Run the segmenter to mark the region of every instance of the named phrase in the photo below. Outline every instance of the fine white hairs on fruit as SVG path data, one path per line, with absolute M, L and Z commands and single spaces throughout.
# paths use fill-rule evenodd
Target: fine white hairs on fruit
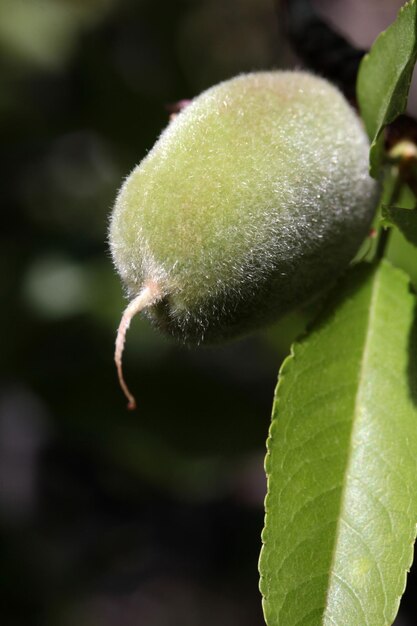
M 163 132 L 153 148 L 123 183 L 116 200 L 110 223 L 109 238 L 113 260 L 131 301 L 122 317 L 117 338 L 115 359 L 120 382 L 132 408 L 135 402 L 122 376 L 122 356 L 126 331 L 134 315 L 141 310 L 161 331 L 186 343 L 215 343 L 238 337 L 274 320 L 304 303 L 329 286 L 347 266 L 369 231 L 378 196 L 378 187 L 368 174 L 369 143 L 358 116 L 340 92 L 328 82 L 305 72 L 272 71 L 244 74 L 208 89 L 179 112 Z

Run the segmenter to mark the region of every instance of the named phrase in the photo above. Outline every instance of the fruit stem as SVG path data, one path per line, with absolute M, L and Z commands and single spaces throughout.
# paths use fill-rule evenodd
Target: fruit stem
M 391 233 L 392 228 L 381 226 L 375 257 L 377 260 L 381 260 L 384 256 L 388 245 Z M 399 168 L 396 168 L 396 172 L 394 176 L 394 182 L 387 201 L 387 205 L 391 206 L 395 205 L 398 200 L 404 182 L 401 177 Z
M 122 360 L 126 336 L 126 333 L 134 316 L 146 308 L 154 304 L 162 298 L 162 294 L 157 284 L 152 282 L 145 285 L 138 295 L 134 299 L 130 301 L 123 313 L 118 329 L 116 338 L 114 359 L 116 366 L 120 386 L 124 393 L 128 401 L 127 409 L 133 410 L 137 407 L 135 398 L 130 391 L 124 379 L 122 365 Z
M 377 246 L 376 255 L 376 259 L 381 260 L 384 256 L 389 241 L 389 237 L 391 232 L 391 227 L 382 227 L 378 241 Z

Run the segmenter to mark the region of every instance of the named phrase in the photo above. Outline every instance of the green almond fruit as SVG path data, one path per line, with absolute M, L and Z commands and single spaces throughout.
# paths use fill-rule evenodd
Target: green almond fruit
M 304 72 L 273 71 L 245 74 L 219 84 L 202 93 L 174 118 L 149 153 L 124 182 L 116 201 L 110 223 L 110 244 L 114 263 L 132 300 L 121 321 L 116 358 L 121 379 L 121 358 L 126 330 L 134 314 L 143 309 L 155 325 L 168 334 L 188 343 L 218 342 L 236 337 L 267 323 L 295 308 L 329 285 L 348 264 L 368 232 L 376 206 L 378 187 L 368 174 L 368 141 L 359 118 L 341 93 L 327 81 Z

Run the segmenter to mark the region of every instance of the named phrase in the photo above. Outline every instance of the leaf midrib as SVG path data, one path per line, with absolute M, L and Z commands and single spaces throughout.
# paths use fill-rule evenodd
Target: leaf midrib
M 329 581 L 325 604 L 325 608 L 323 614 L 323 620 L 327 618 L 333 622 L 331 615 L 327 615 L 329 608 L 329 599 L 332 593 L 333 585 L 333 581 L 337 575 L 335 569 L 336 560 L 342 531 L 342 519 L 344 518 L 345 506 L 348 479 L 353 458 L 353 444 L 360 420 L 360 408 L 362 397 L 364 375 L 366 371 L 373 334 L 373 322 L 376 316 L 375 312 L 377 299 L 380 286 L 380 272 L 377 270 L 374 275 L 371 291 L 370 303 L 368 311 L 367 324 L 363 350 L 359 370 L 358 383 L 358 387 L 355 395 L 349 451 L 344 475 L 345 479 L 342 488 L 340 500 L 340 513 L 337 521 L 334 546 L 329 571 Z M 386 595 L 384 589 L 384 615 L 386 607 Z M 368 621 L 367 617 L 365 614 L 366 622 L 365 626 L 371 626 Z

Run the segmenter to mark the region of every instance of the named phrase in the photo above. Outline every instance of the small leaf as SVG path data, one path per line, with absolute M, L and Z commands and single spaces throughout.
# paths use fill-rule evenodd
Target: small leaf
M 370 171 L 372 176 L 377 178 L 382 160 L 383 140 L 381 133 L 383 128 L 406 110 L 408 95 L 413 71 L 417 56 L 417 0 L 412 0 L 402 7 L 394 23 L 385 31 L 378 36 L 369 53 L 363 59 L 360 66 L 357 83 L 357 96 L 362 117 L 372 144 L 370 155 Z
M 393 225 L 399 228 L 399 229 L 408 241 L 417 247 L 417 209 L 410 209 L 393 206 L 382 205 L 382 215 L 383 225 Z
M 260 568 L 265 617 L 268 626 L 390 626 L 394 620 L 412 559 L 417 517 L 417 349 L 416 300 L 409 290 L 408 277 L 383 260 L 378 267 L 363 265 L 351 271 L 328 310 L 308 336 L 294 345 L 292 353 L 283 364 L 276 393 L 266 461 L 268 489 Z

